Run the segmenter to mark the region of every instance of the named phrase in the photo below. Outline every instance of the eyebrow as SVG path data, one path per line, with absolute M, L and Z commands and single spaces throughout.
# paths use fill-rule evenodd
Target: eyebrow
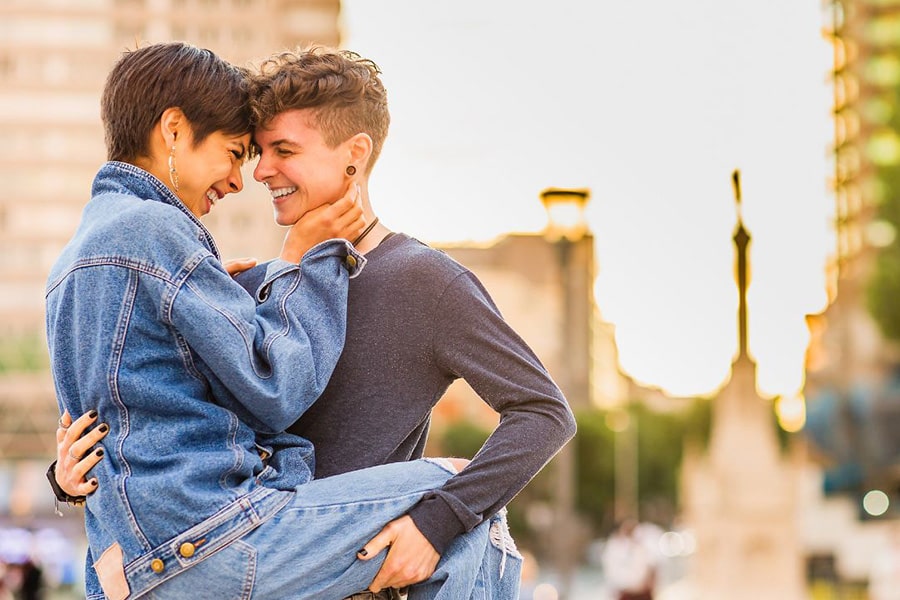
M 296 142 L 287 138 L 283 138 L 270 142 L 267 146 L 272 147 L 283 145 L 288 145 L 297 147 L 301 146 Z

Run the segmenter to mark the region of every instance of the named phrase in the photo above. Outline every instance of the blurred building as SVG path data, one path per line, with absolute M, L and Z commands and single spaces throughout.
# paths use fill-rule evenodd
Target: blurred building
M 5 0 L 0 3 L 0 127 L 5 132 L 6 156 L 0 165 L 0 257 L 0 410 L 0 515 L 26 515 L 53 511 L 42 470 L 55 452 L 56 403 L 48 371 L 44 336 L 43 293 L 48 270 L 77 224 L 95 172 L 106 157 L 99 114 L 99 97 L 108 71 L 122 51 L 145 42 L 184 40 L 213 50 L 237 64 L 245 64 L 284 47 L 315 43 L 340 44 L 340 0 Z M 241 194 L 229 196 L 207 222 L 228 257 L 274 255 L 281 244 L 281 234 L 272 221 L 268 195 L 263 187 L 253 184 L 249 169 L 244 176 L 249 183 Z
M 571 266 L 560 262 L 560 248 L 541 234 L 509 234 L 488 244 L 442 245 L 441 249 L 475 273 L 490 292 L 502 313 L 534 350 L 561 387 L 565 389 L 570 404 L 576 409 L 596 406 L 611 407 L 622 403 L 628 388 L 627 381 L 618 368 L 618 359 L 612 324 L 603 321 L 592 295 L 595 279 L 593 235 L 588 235 L 570 244 L 568 256 Z M 445 410 L 452 410 L 452 399 L 458 397 L 469 409 L 475 404 L 461 399 L 475 394 L 460 380 L 451 387 Z
M 811 334 L 806 373 L 807 421 L 803 435 L 810 460 L 805 494 L 804 539 L 811 579 L 864 584 L 881 550 L 892 536 L 888 521 L 900 516 L 900 444 L 896 433 L 900 423 L 900 356 L 897 340 L 900 335 L 900 277 L 900 249 L 896 236 L 900 218 L 900 180 L 897 176 L 900 159 L 900 103 L 900 3 L 895 0 L 830 0 L 825 3 L 825 33 L 833 45 L 834 126 L 832 187 L 836 204 L 836 249 L 830 265 L 829 307 L 821 313 L 807 317 Z

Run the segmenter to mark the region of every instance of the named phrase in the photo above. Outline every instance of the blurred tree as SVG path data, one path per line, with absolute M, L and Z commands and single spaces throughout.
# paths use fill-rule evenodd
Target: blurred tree
M 25 335 L 21 336 L 11 336 L 0 339 L 0 373 L 25 372 L 45 371 L 49 365 L 48 355 L 45 343 L 42 337 L 37 335 Z
M 834 0 L 835 14 L 835 112 L 836 136 L 834 149 L 837 169 L 835 180 L 838 203 L 838 230 L 850 228 L 857 219 L 863 228 L 859 236 L 862 247 L 875 249 L 876 255 L 867 288 L 867 306 L 887 338 L 900 341 L 900 305 L 896 302 L 900 289 L 900 195 L 900 103 L 900 7 L 893 1 L 859 3 L 846 0 Z M 847 198 L 843 210 L 840 198 Z M 843 161 L 844 154 L 854 160 Z
M 638 429 L 638 491 L 642 517 L 666 526 L 677 511 L 680 468 L 685 443 L 691 442 L 705 447 L 709 437 L 711 401 L 707 399 L 694 399 L 683 411 L 657 412 L 636 401 L 631 404 L 632 417 L 636 420 Z M 576 412 L 578 432 L 574 440 L 576 456 L 576 506 L 581 517 L 590 528 L 592 537 L 604 536 L 613 526 L 614 487 L 614 433 L 607 424 L 609 411 L 589 409 Z M 554 480 L 550 464 L 508 505 L 511 531 L 521 546 L 535 549 L 541 548 L 540 533 L 541 512 L 552 506 Z M 490 433 L 488 429 L 467 421 L 459 421 L 444 427 L 436 444 L 443 454 L 468 457 L 474 456 Z

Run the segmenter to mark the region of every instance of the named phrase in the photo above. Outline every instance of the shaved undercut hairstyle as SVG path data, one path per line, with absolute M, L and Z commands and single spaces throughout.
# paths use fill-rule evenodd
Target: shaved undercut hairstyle
M 372 153 L 366 166 L 366 173 L 370 172 L 382 149 L 390 123 L 386 90 L 380 78 L 381 70 L 374 62 L 348 50 L 338 50 L 321 46 L 279 53 L 263 61 L 252 79 L 251 103 L 256 127 L 264 128 L 278 115 L 289 110 L 310 109 L 314 120 L 311 124 L 320 131 L 326 144 L 333 148 L 358 133 L 368 134 L 373 143 Z

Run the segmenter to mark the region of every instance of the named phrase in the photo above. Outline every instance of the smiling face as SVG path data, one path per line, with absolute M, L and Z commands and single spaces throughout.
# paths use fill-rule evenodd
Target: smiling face
M 190 134 L 186 139 L 179 137 L 176 143 L 175 164 L 177 169 L 178 183 L 177 195 L 190 212 L 199 218 L 208 213 L 216 202 L 229 193 L 239 192 L 243 186 L 240 168 L 247 159 L 250 140 L 250 134 L 236 135 L 215 131 L 194 147 Z
M 307 211 L 337 200 L 346 192 L 349 179 L 345 171 L 346 167 L 354 162 L 349 140 L 332 148 L 326 143 L 320 131 L 315 125 L 311 109 L 287 110 L 275 116 L 267 126 L 256 131 L 255 142 L 259 147 L 259 161 L 254 171 L 254 178 L 266 185 L 272 195 L 275 220 L 279 225 L 292 225 Z

